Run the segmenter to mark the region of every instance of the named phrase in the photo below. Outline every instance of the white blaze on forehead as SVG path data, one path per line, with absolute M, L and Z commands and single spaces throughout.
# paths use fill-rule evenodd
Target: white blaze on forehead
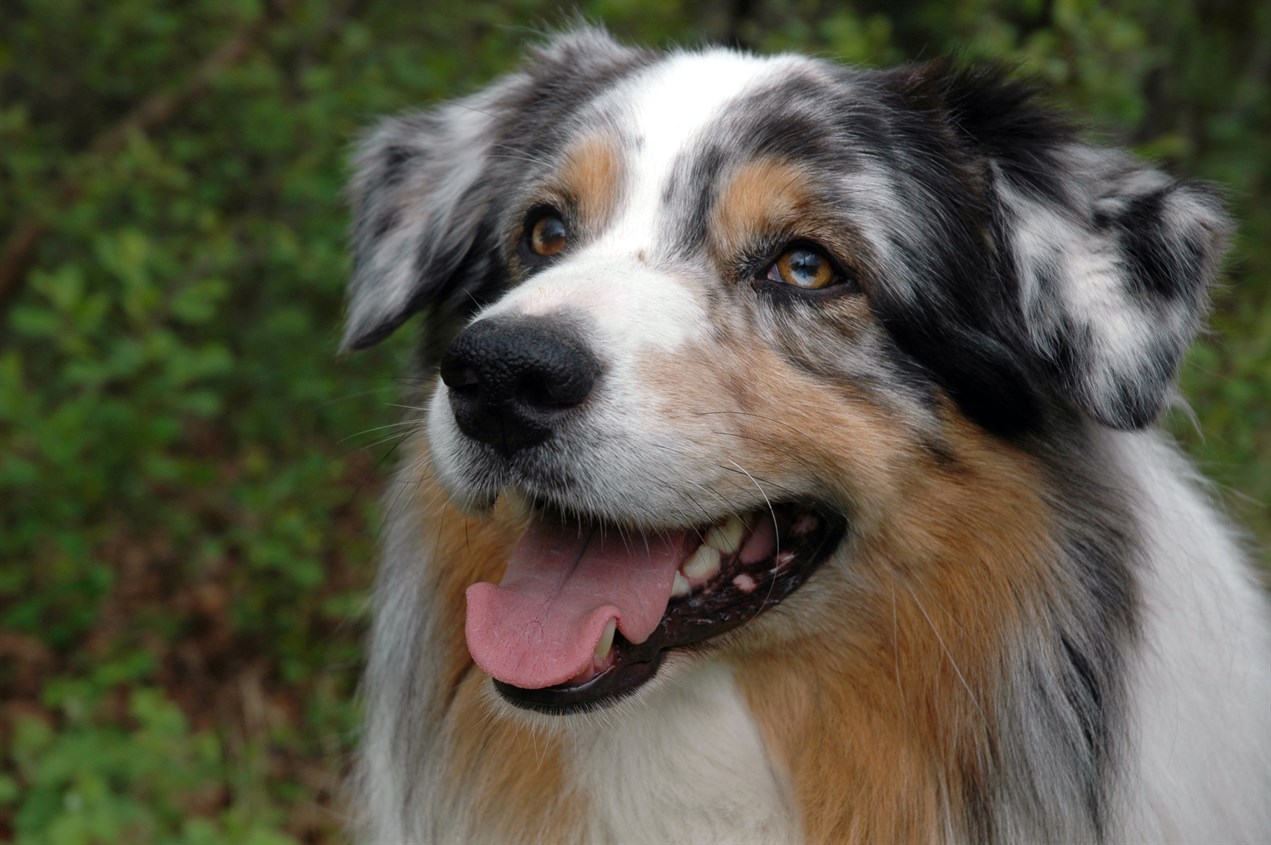
M 624 137 L 626 155 L 623 199 L 614 224 L 593 243 L 571 253 L 509 293 L 483 315 L 547 315 L 568 312 L 583 316 L 589 327 L 598 331 L 606 353 L 621 361 L 648 349 L 672 350 L 704 332 L 709 325 L 701 292 L 692 282 L 648 261 L 658 254 L 665 191 L 683 154 L 692 150 L 738 97 L 769 80 L 779 79 L 783 70 L 799 60 L 794 57 L 760 58 L 719 50 L 706 53 L 676 55 L 622 84 L 595 104 L 597 113 L 616 115 Z
M 727 114 L 729 106 L 739 97 L 769 81 L 779 80 L 784 72 L 803 60 L 793 56 L 757 57 L 717 49 L 711 52 L 678 54 L 636 76 L 601 101 L 600 107 L 613 107 L 617 102 L 620 123 L 630 141 L 636 144 L 629 160 L 627 198 L 616 223 L 603 239 L 606 244 L 618 251 L 655 250 L 659 218 L 664 214 L 663 201 L 681 156 L 707 138 L 707 130 Z

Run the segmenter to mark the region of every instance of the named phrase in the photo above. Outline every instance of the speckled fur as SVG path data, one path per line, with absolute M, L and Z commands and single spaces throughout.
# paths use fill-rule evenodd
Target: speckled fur
M 761 58 L 724 50 L 660 54 L 621 47 L 596 30 L 556 37 L 514 74 L 465 99 L 380 123 L 358 149 L 352 187 L 355 261 L 345 347 L 368 346 L 424 310 L 423 376 L 455 329 L 470 320 L 536 315 L 575 326 L 604 367 L 598 388 L 546 443 L 504 457 L 457 429 L 444 385 L 434 385 L 391 489 L 366 681 L 367 723 L 355 800 L 363 842 L 1269 842 L 1271 831 L 1271 628 L 1266 599 L 1208 489 L 1153 424 L 1169 402 L 1179 361 L 1201 321 L 1229 226 L 1214 188 L 1166 176 L 1121 152 L 1088 145 L 1024 86 L 993 70 L 958 70 L 942 62 L 871 72 L 791 55 Z M 727 635 L 670 656 L 654 681 L 615 705 L 588 715 L 531 716 L 504 703 L 469 658 L 463 640 L 463 588 L 500 577 L 532 496 L 613 524 L 644 528 L 699 525 L 779 499 L 812 498 L 843 514 L 850 528 L 839 549 L 783 604 Z M 764 266 L 790 241 L 814 241 L 834 256 L 847 281 L 825 295 L 804 295 L 764 280 Z M 547 264 L 527 264 L 517 247 L 528 211 L 557 207 L 572 231 L 568 250 Z

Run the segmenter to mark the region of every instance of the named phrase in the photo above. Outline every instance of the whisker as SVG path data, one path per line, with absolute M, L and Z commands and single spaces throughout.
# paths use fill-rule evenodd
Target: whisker
M 778 549 L 780 548 L 780 543 L 779 528 L 774 506 L 764 490 L 757 480 L 751 474 L 738 464 L 730 459 L 730 461 L 736 468 L 750 479 L 763 497 L 773 520 L 774 532 Z
M 986 724 L 988 719 L 977 697 L 973 691 L 961 669 L 927 611 L 911 586 L 906 585 L 907 590 L 930 627 L 950 664 L 973 704 Z

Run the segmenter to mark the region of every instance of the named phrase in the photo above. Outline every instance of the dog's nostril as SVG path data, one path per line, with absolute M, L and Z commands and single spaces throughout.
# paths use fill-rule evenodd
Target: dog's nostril
M 592 392 L 601 368 L 596 358 L 573 329 L 547 317 L 520 318 L 492 318 L 476 322 L 458 335 L 442 359 L 440 376 L 451 392 L 452 411 L 461 430 L 475 439 L 485 441 L 507 454 L 550 439 L 566 412 L 581 405 Z
M 448 373 L 443 370 L 442 379 L 450 389 L 468 392 L 475 392 L 479 385 L 479 378 L 477 372 L 473 367 L 459 367 L 459 368 Z
M 590 393 L 594 382 L 594 375 L 586 369 L 564 371 L 554 369 L 530 373 L 519 382 L 518 389 L 518 400 L 525 405 L 549 410 L 554 409 L 565 410 L 580 405 Z

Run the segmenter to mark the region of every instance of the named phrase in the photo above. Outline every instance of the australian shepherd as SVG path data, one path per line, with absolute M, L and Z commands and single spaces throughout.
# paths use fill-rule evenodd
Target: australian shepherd
M 1230 226 L 1215 188 L 1173 178 L 1120 152 L 1092 144 L 1008 75 L 944 62 L 874 71 L 793 55 L 761 57 L 724 49 L 660 53 L 623 47 L 594 29 L 555 37 L 514 72 L 468 98 L 380 123 L 358 148 L 353 183 L 355 261 L 345 347 L 367 347 L 423 311 L 420 368 L 430 383 L 390 495 L 366 686 L 368 717 L 358 789 L 367 842 L 1253 843 L 1271 841 L 1271 628 L 1267 603 L 1237 537 L 1179 451 L 1153 425 L 1171 400 L 1178 363 L 1200 324 Z

